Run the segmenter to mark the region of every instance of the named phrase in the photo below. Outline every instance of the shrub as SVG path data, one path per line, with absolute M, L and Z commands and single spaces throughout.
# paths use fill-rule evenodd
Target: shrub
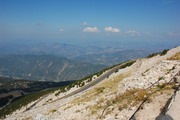
M 165 55 L 169 50 L 170 49 L 166 49 L 159 53 L 160 55 L 161 56 Z
M 164 77 L 159 77 L 158 80 L 161 81 L 159 80 L 164 80 Z
M 136 62 L 137 61 L 130 61 L 126 63 L 119 68 L 122 69 L 127 67 L 130 66 Z
M 120 69 L 116 69 L 115 73 L 117 73 L 119 70 Z
M 161 84 L 163 85 L 157 85 L 157 87 L 161 89 L 165 87 L 165 84 Z
M 146 58 L 151 58 L 158 55 L 158 53 L 151 53 L 153 54 L 149 54 Z
M 165 55 L 169 50 L 170 49 L 166 49 L 161 52 L 157 53 L 153 53 L 147 56 L 146 58 L 151 58 L 158 55 L 159 54 L 161 56 Z

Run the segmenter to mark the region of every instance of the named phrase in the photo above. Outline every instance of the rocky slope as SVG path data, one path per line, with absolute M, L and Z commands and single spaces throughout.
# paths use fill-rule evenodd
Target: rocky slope
M 26 111 L 27 107 L 32 105 L 35 102 L 29 103 L 26 107 L 22 107 L 22 108 L 7 116 L 5 120 L 12 120 L 16 119 L 20 120 L 24 119 L 29 120 L 86 120 L 126 120 L 134 117 L 138 120 L 155 120 L 159 115 L 162 111 L 165 105 L 169 99 L 173 94 L 175 90 L 179 84 L 173 82 L 174 76 L 177 76 L 180 70 L 180 47 L 176 47 L 176 48 L 169 50 L 166 54 L 153 56 L 155 57 L 139 59 L 132 65 L 123 69 L 120 69 L 105 79 L 101 82 L 90 88 L 82 92 L 67 98 L 66 97 L 62 98 L 64 96 L 78 89 L 76 85 L 68 91 L 63 93 L 57 94 L 59 91 L 54 92 L 45 97 L 32 108 Z M 96 80 L 97 78 L 93 79 Z

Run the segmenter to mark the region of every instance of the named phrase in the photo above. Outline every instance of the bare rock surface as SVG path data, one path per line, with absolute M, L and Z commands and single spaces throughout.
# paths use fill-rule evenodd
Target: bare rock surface
M 180 107 L 180 92 L 178 92 L 175 97 L 176 98 L 172 101 L 172 105 L 168 111 L 167 114 L 173 118 L 173 120 L 179 120 L 180 118 L 180 113 L 179 115 Z

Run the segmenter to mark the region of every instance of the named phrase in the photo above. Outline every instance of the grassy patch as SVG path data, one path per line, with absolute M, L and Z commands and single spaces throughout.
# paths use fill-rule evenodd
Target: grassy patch
M 113 92 L 117 91 L 118 87 L 118 83 L 125 78 L 131 75 L 131 72 L 125 72 L 127 73 L 120 74 L 114 77 L 102 82 L 100 85 L 102 86 L 100 87 L 103 87 L 107 89 L 111 89 L 111 92 Z
M 89 116 L 90 115 L 91 116 L 95 114 L 96 112 L 96 114 L 101 110 L 102 110 L 107 106 L 99 105 L 95 105 L 91 106 L 88 106 L 88 108 L 90 112 Z
M 65 108 L 64 107 L 64 111 L 73 107 L 74 105 L 71 104 L 69 105 Z
M 148 90 L 142 89 L 132 89 L 134 90 L 130 90 L 122 94 L 117 95 L 115 98 L 110 100 L 111 101 L 111 105 L 116 104 L 118 104 L 119 108 L 118 106 L 118 110 L 120 110 L 120 111 L 127 108 L 130 104 L 132 106 L 136 105 L 141 101 L 145 99 L 145 97 L 147 97 L 149 95 Z
M 99 97 L 101 96 L 98 96 L 100 92 L 101 93 L 103 92 L 104 95 L 106 93 L 104 92 L 108 92 L 104 90 L 107 89 L 112 89 L 109 91 L 114 92 L 116 92 L 118 87 L 118 83 L 123 79 L 126 77 L 130 76 L 130 73 L 128 72 L 123 74 L 117 75 L 117 76 L 110 79 L 104 81 L 99 84 L 99 87 L 98 87 L 94 89 L 92 89 L 89 91 L 84 95 L 80 97 L 75 99 L 73 104 L 77 105 L 81 103 L 90 101 L 91 100 L 95 99 L 95 97 Z
M 121 111 L 124 109 L 126 109 L 128 106 L 128 104 L 126 103 L 119 105 L 118 110 Z
M 97 90 L 96 91 L 98 94 L 103 92 L 105 88 L 106 87 L 99 87 L 95 89 Z
M 121 101 L 119 100 L 127 99 L 129 101 L 133 100 L 136 101 L 140 101 L 144 99 L 144 97 L 148 95 L 148 91 L 144 89 L 132 89 L 134 90 L 130 90 L 124 93 L 119 95 L 116 97 L 116 101 Z
M 167 59 L 170 60 L 180 60 L 180 52 L 177 52 L 177 53 L 169 58 Z

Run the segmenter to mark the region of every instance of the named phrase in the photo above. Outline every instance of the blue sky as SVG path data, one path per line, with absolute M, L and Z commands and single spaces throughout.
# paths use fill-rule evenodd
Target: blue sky
M 180 41 L 180 0 L 0 0 L 0 41 L 15 40 L 34 40 L 41 41 L 45 40 L 48 41 L 55 40 L 60 42 L 77 43 L 83 42 L 86 43 L 96 42 L 99 43 L 126 43 L 124 42 L 135 44 L 139 42 L 148 45 L 149 43 L 160 44 L 175 45 L 179 45 Z

